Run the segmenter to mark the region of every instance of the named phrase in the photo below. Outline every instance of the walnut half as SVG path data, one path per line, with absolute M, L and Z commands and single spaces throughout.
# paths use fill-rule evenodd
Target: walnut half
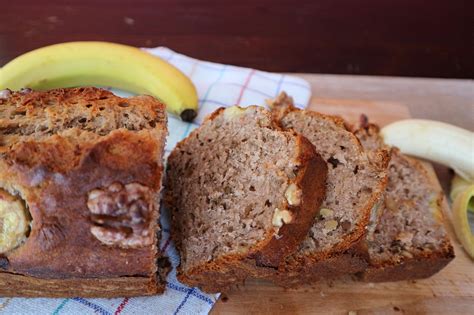
M 151 229 L 152 221 L 152 215 L 154 208 L 154 193 L 147 187 L 137 183 L 132 183 L 125 185 L 118 183 L 114 183 L 103 189 L 96 189 L 89 192 L 87 205 L 90 212 L 93 225 L 90 229 L 91 233 L 100 241 L 106 245 L 123 247 L 124 248 L 136 248 L 151 245 L 154 240 L 154 233 Z

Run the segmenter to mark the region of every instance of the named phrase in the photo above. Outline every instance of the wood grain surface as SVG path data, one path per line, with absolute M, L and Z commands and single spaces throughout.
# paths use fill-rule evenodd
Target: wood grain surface
M 16 56 L 39 47 L 59 42 L 79 40 L 101 40 L 119 42 L 141 47 L 167 46 L 182 53 L 208 60 L 275 71 L 325 73 L 474 78 L 474 48 L 472 34 L 472 13 L 474 9 L 474 1 L 458 0 L 404 0 L 390 1 L 368 0 L 246 0 L 232 1 L 210 0 L 35 0 L 0 0 L 0 66 Z
M 212 314 L 395 314 L 474 314 L 474 261 L 467 256 L 456 241 L 451 226 L 446 224 L 455 248 L 456 258 L 442 271 L 429 279 L 391 283 L 358 283 L 349 278 L 336 281 L 318 283 L 296 290 L 284 290 L 264 281 L 253 280 L 229 292 L 225 292 L 213 309 Z M 412 116 L 424 117 L 444 112 L 437 102 L 437 86 L 444 86 L 447 91 L 442 92 L 450 95 L 452 104 L 462 104 L 459 111 L 444 115 L 443 120 L 469 122 L 464 116 L 474 100 L 471 81 L 460 81 L 442 80 L 431 86 L 429 80 L 365 78 L 332 76 L 304 75 L 311 82 L 313 89 L 313 97 L 309 108 L 323 112 L 340 115 L 354 123 L 362 112 L 367 114 L 371 120 L 383 125 Z M 416 95 L 425 93 L 424 102 L 433 104 L 425 111 L 412 113 L 413 108 L 419 109 Z M 447 189 L 452 174 L 439 166 L 438 175 L 443 186 Z M 430 163 L 424 163 L 432 176 L 435 185 L 440 186 Z M 443 208 L 445 215 L 449 216 L 450 210 L 445 197 Z M 465 87 L 471 87 L 471 91 L 465 91 Z

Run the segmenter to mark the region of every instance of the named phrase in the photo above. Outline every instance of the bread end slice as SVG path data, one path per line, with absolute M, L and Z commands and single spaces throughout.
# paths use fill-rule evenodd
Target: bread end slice
M 380 218 L 375 227 L 369 234 L 367 238 L 369 257 L 369 264 L 367 269 L 359 274 L 364 281 L 375 282 L 397 281 L 430 277 L 446 266 L 454 257 L 454 251 L 443 224 L 442 203 L 444 196 L 435 186 L 427 171 L 421 163 L 404 155 L 396 148 L 391 148 L 392 156 L 389 166 L 389 181 L 383 196 L 383 201 Z M 365 122 L 355 133 L 368 151 L 373 151 L 386 147 L 380 135 L 378 126 L 369 123 L 366 117 Z

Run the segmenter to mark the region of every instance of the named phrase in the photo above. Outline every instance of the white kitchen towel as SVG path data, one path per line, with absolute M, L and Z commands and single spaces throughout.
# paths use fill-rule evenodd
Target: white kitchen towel
M 168 125 L 169 133 L 166 146 L 166 158 L 177 142 L 187 136 L 203 119 L 207 115 L 218 108 L 237 104 L 244 106 L 255 104 L 264 105 L 266 99 L 276 97 L 281 91 L 285 91 L 293 97 L 297 106 L 303 108 L 307 106 L 311 93 L 309 84 L 301 78 L 283 74 L 272 73 L 251 69 L 202 61 L 182 55 L 164 47 L 158 47 L 144 50 L 165 60 L 174 65 L 191 78 L 197 89 L 199 100 L 199 114 L 194 123 L 185 123 L 175 116 L 170 116 Z M 79 314 L 83 315 L 90 314 L 207 314 L 218 299 L 219 294 L 206 294 L 196 288 L 190 288 L 178 282 L 176 278 L 176 267 L 179 263 L 179 257 L 173 244 L 170 240 L 169 219 L 167 211 L 163 208 L 161 220 L 163 230 L 160 249 L 170 258 L 173 268 L 168 277 L 167 289 L 163 295 L 148 297 L 101 299 L 82 298 L 56 299 L 37 298 L 33 299 L 15 298 L 0 298 L 0 314 Z M 112 90 L 117 94 L 124 96 L 131 95 L 124 92 Z

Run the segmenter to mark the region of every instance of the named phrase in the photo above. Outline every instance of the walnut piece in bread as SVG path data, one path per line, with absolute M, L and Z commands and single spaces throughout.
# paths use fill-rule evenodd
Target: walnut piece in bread
M 153 235 L 149 233 L 151 221 L 151 213 L 154 207 L 153 196 L 149 188 L 137 183 L 131 183 L 124 186 L 117 182 L 112 184 L 105 189 L 94 189 L 89 193 L 87 205 L 91 213 L 91 219 L 94 224 L 91 228 L 91 232 L 98 240 L 107 245 L 117 245 L 124 248 L 131 247 L 141 247 L 153 244 Z

